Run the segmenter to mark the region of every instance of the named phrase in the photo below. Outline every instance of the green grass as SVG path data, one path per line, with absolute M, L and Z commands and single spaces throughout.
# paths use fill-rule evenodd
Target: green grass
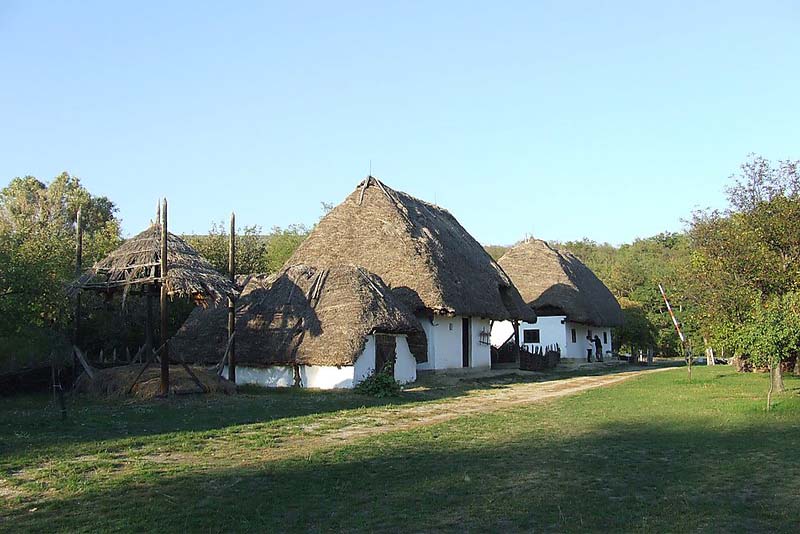
M 680 369 L 653 374 L 555 401 L 459 418 L 444 423 L 377 435 L 347 443 L 305 448 L 291 437 L 313 437 L 354 422 L 379 425 L 382 417 L 421 403 L 444 402 L 450 394 L 468 396 L 472 388 L 513 387 L 484 381 L 465 387 L 406 394 L 401 400 L 375 400 L 350 394 L 301 391 L 254 392 L 231 398 L 189 398 L 166 404 L 102 404 L 83 401 L 71 405 L 69 422 L 63 423 L 43 407 L 47 399 L 39 396 L 0 400 L 0 514 L 0 530 L 29 531 L 354 531 L 565 531 L 588 530 L 634 531 L 795 532 L 800 524 L 800 380 L 786 377 L 788 392 L 778 397 L 771 413 L 764 412 L 766 376 L 735 374 L 727 367 L 695 368 L 692 384 Z

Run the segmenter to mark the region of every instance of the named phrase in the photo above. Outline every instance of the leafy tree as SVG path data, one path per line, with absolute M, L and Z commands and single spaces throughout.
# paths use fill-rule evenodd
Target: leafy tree
M 271 273 L 280 269 L 308 234 L 309 229 L 302 225 L 291 225 L 285 228 L 275 226 L 269 234 L 263 234 L 260 226 L 255 225 L 237 229 L 236 258 L 236 274 Z M 228 270 L 228 255 L 229 237 L 226 226 L 222 223 L 215 223 L 207 235 L 184 236 L 190 244 L 209 260 L 216 269 L 225 274 Z
M 800 351 L 800 293 L 790 293 L 780 296 L 774 296 L 763 302 L 756 302 L 752 308 L 751 317 L 738 328 L 732 339 L 732 343 L 740 354 L 744 355 L 754 367 L 765 367 L 769 369 L 770 383 L 767 398 L 767 410 L 771 407 L 772 394 L 776 389 L 782 392 L 784 388 L 780 373 L 781 361 L 797 356 Z
M 741 355 L 757 362 L 761 358 L 772 358 L 777 353 L 785 360 L 790 354 L 778 345 L 766 343 L 759 344 L 754 341 L 756 335 L 766 335 L 765 325 L 773 320 L 763 314 L 774 306 L 774 302 L 798 291 L 800 280 L 800 162 L 783 161 L 774 166 L 762 157 L 752 155 L 741 167 L 739 173 L 731 177 L 733 184 L 728 190 L 729 209 L 722 211 L 702 211 L 694 214 L 690 231 L 693 253 L 690 281 L 698 312 L 696 317 L 710 337 L 725 345 L 725 336 L 737 336 L 736 329 L 751 333 L 750 342 L 735 344 L 740 349 L 746 345 L 749 349 Z M 775 365 L 776 380 L 780 379 L 781 365 Z M 762 350 L 769 350 L 772 354 L 755 354 Z M 770 339 L 779 341 L 784 338 L 769 335 Z M 796 371 L 800 373 L 800 364 L 796 364 Z
M 75 272 L 75 218 L 79 207 L 82 211 L 85 231 L 84 256 L 86 264 L 97 260 L 119 244 L 119 225 L 114 204 L 105 197 L 93 195 L 83 187 L 78 178 L 63 172 L 48 184 L 31 176 L 14 179 L 0 191 L 0 315 L 5 318 L 0 324 L 1 351 L 0 360 L 15 362 L 14 366 L 29 366 L 34 358 L 46 358 L 52 335 L 43 332 L 67 334 L 72 323 L 72 305 L 65 296 L 65 287 L 73 279 Z M 41 346 L 28 349 L 32 338 L 43 339 Z

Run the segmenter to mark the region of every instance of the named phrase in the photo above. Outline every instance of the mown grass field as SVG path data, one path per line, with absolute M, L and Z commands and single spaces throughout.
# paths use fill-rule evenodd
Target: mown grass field
M 787 376 L 787 393 L 777 397 L 773 411 L 763 411 L 767 379 L 762 375 L 738 375 L 726 367 L 696 368 L 691 385 L 683 369 L 643 375 L 620 384 L 556 400 L 463 417 L 436 424 L 320 445 L 314 438 L 352 423 L 377 424 L 420 404 L 446 402 L 450 395 L 470 395 L 468 388 L 410 394 L 400 401 L 380 401 L 345 393 L 279 391 L 210 399 L 188 398 L 169 403 L 127 404 L 72 403 L 66 424 L 43 408 L 48 398 L 36 396 L 0 400 L 0 530 L 11 531 L 341 531 L 630 531 L 797 532 L 800 527 L 800 380 Z M 499 386 L 476 383 L 471 388 Z

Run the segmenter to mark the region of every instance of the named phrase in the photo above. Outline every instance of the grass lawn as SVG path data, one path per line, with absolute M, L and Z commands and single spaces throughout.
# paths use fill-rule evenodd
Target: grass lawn
M 800 531 L 800 380 L 787 376 L 787 393 L 778 396 L 772 412 L 764 412 L 766 375 L 738 375 L 726 367 L 697 367 L 691 385 L 682 369 L 644 375 L 611 387 L 593 390 L 562 399 L 457 418 L 446 422 L 321 445 L 314 438 L 357 421 L 367 426 L 424 403 L 446 402 L 450 395 L 470 396 L 469 388 L 408 394 L 399 401 L 380 401 L 350 394 L 284 390 L 214 398 L 187 398 L 167 403 L 128 404 L 72 403 L 67 423 L 42 408 L 48 400 L 40 395 L 0 400 L 0 530 L 27 531 L 347 531 L 555 531 L 588 530 L 639 531 Z M 475 382 L 472 389 L 497 387 Z

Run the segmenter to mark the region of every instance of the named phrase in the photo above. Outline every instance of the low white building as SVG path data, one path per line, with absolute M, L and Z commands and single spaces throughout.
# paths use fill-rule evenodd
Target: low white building
M 236 362 L 235 379 L 237 384 L 253 384 L 267 387 L 352 388 L 369 375 L 389 365 L 396 380 L 402 384 L 416 381 L 417 363 L 409 348 L 408 337 L 425 335 L 417 318 L 399 304 L 379 277 L 357 266 L 339 266 L 320 268 L 300 264 L 287 267 L 274 276 L 258 275 L 250 278 L 237 301 L 235 345 Z M 187 361 L 213 363 L 221 361 L 227 346 L 227 309 L 221 308 L 196 309 L 171 341 L 171 350 L 180 352 Z M 222 372 L 229 377 L 227 365 Z
M 520 345 L 530 350 L 555 346 L 560 349 L 562 358 L 597 361 L 598 346 L 604 358 L 612 352 L 612 329 L 622 324 L 622 311 L 617 301 L 608 289 L 587 266 L 569 252 L 557 250 L 541 240 L 530 239 L 516 245 L 500 258 L 499 263 L 512 279 L 526 301 L 537 313 L 536 323 L 518 322 Z M 514 330 L 512 322 L 495 322 L 492 331 L 492 344 L 498 348 L 513 338 Z

